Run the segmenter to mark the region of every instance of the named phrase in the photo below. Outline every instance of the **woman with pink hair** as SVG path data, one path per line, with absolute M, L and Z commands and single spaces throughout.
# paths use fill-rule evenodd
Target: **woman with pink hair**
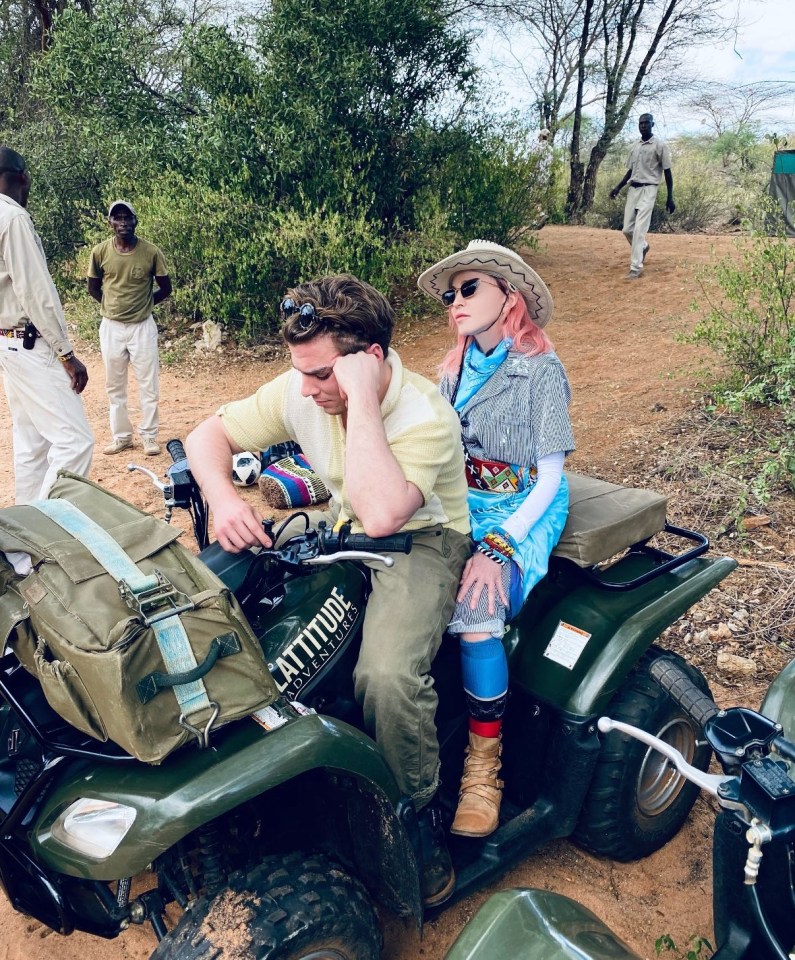
M 568 508 L 568 486 L 563 471 L 565 456 L 575 448 L 568 411 L 570 388 L 564 369 L 544 331 L 553 314 L 552 298 L 542 279 L 512 249 L 477 239 L 466 248 L 440 261 L 420 276 L 418 286 L 445 306 L 458 342 L 443 360 L 440 390 L 459 413 L 466 464 L 472 534 L 476 547 L 464 570 L 449 633 L 460 635 L 462 671 L 469 715 L 469 739 L 453 833 L 474 837 L 488 836 L 498 825 L 503 782 L 497 777 L 501 768 L 501 725 L 508 694 L 508 667 L 502 639 L 506 622 L 517 614 L 533 586 L 546 574 L 549 557 L 564 529 Z

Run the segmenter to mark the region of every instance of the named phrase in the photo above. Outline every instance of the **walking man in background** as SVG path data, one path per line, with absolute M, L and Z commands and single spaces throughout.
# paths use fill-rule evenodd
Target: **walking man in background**
M 5 146 L 0 146 L 0 366 L 12 422 L 16 504 L 23 504 L 46 498 L 60 468 L 87 477 L 91 466 L 94 442 L 80 396 L 89 380 L 85 365 L 76 357 L 68 337 L 62 305 L 48 269 L 43 248 L 26 208 L 31 182 L 24 157 Z
M 112 442 L 102 451 L 110 456 L 133 446 L 132 427 L 127 407 L 129 365 L 133 368 L 139 387 L 141 421 L 138 427 L 145 455 L 156 455 L 161 452 L 157 439 L 159 424 L 159 373 L 158 330 L 152 314 L 154 306 L 170 296 L 172 289 L 163 254 L 158 247 L 136 236 L 137 216 L 132 204 L 119 200 L 110 205 L 107 216 L 114 236 L 92 248 L 88 272 L 88 291 L 101 306 L 100 345 L 105 369 L 106 389 L 109 400 Z
M 653 135 L 654 120 L 651 113 L 643 113 L 639 119 L 640 141 L 634 144 L 630 153 L 627 172 L 622 180 L 610 193 L 611 199 L 615 199 L 623 187 L 629 182 L 624 214 L 623 232 L 631 247 L 631 262 L 627 279 L 634 280 L 640 278 L 650 246 L 646 240 L 660 182 L 664 173 L 667 190 L 666 210 L 673 215 L 676 209 L 673 196 L 673 181 L 669 149 L 665 141 Z

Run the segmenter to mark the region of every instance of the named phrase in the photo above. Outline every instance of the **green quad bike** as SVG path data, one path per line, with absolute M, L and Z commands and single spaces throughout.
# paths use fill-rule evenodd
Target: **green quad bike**
M 144 469 L 164 494 L 167 520 L 175 506 L 190 509 L 202 559 L 238 598 L 262 646 L 280 695 L 261 723 L 249 717 L 219 729 L 206 749 L 184 746 L 156 766 L 137 761 L 112 743 L 100 743 L 65 723 L 45 702 L 38 684 L 9 651 L 0 660 L 0 880 L 14 908 L 65 935 L 77 930 L 112 939 L 131 924 L 150 923 L 159 942 L 152 960 L 235 957 L 268 960 L 376 960 L 382 941 L 375 904 L 422 923 L 419 875 L 420 843 L 416 809 L 400 792 L 374 741 L 366 735 L 353 694 L 352 674 L 368 592 L 368 571 L 355 558 L 410 548 L 402 537 L 374 541 L 362 536 L 305 531 L 295 518 L 274 549 L 233 555 L 207 543 L 207 512 L 178 440 L 168 444 L 174 461 L 164 483 Z M 548 572 L 504 636 L 511 674 L 503 757 L 505 791 L 500 828 L 486 839 L 449 838 L 458 881 L 453 901 L 470 893 L 552 838 L 570 836 L 584 848 L 622 861 L 645 856 L 666 843 L 684 822 L 698 791 L 656 752 L 620 733 L 600 734 L 596 721 L 603 712 L 658 736 L 703 771 L 710 759 L 698 726 L 649 673 L 650 664 L 661 657 L 678 662 L 705 693 L 705 679 L 673 654 L 651 647 L 660 633 L 721 581 L 736 565 L 729 558 L 708 558 L 706 537 L 666 525 L 664 497 L 570 475 L 572 502 L 569 524 Z M 439 697 L 437 720 L 442 753 L 443 811 L 453 811 L 468 731 L 455 642 L 444 642 L 433 670 Z M 676 556 L 647 542 L 662 529 L 689 544 Z

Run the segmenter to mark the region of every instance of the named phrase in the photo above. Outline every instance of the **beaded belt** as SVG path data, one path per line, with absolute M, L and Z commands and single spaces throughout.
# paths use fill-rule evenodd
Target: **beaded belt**
M 13 338 L 24 339 L 25 333 L 25 327 L 16 327 L 14 328 L 0 328 L 0 337 L 11 339 Z M 40 338 L 41 334 L 36 330 L 34 332 L 35 338 Z

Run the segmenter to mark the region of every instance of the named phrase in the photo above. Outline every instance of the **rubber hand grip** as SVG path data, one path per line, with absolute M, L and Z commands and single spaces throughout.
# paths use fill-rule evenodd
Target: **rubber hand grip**
M 166 448 L 171 457 L 173 462 L 176 462 L 183 459 L 186 459 L 186 453 L 182 441 L 178 439 L 174 439 L 167 441 Z
M 378 538 L 373 538 L 363 534 L 349 534 L 342 539 L 342 544 L 335 548 L 339 550 L 358 550 L 379 553 L 403 553 L 407 554 L 411 551 L 412 543 L 412 535 L 407 533 Z
M 711 698 L 700 689 L 686 672 L 674 661 L 664 656 L 654 661 L 650 668 L 650 675 L 671 698 L 701 727 L 720 710 Z

